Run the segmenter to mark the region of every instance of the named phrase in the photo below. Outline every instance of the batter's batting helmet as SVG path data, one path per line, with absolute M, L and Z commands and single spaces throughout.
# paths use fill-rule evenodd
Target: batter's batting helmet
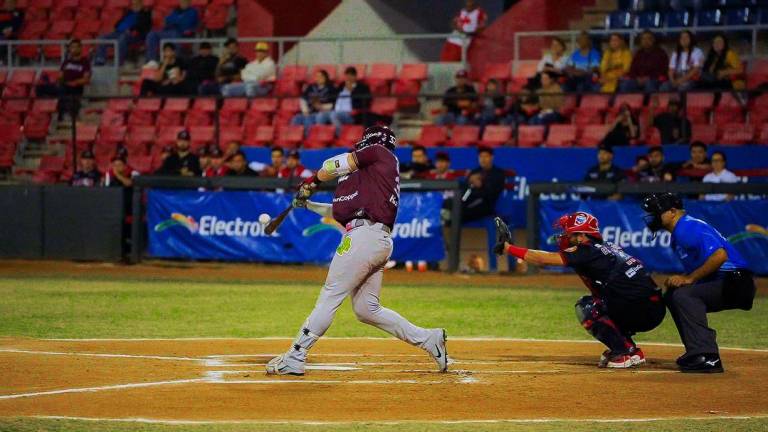
M 570 235 L 578 233 L 582 233 L 595 238 L 603 240 L 599 230 L 599 223 L 597 217 L 585 212 L 575 212 L 577 213 L 567 214 L 560 217 L 553 227 L 561 233 L 558 236 L 558 244 L 561 250 L 567 249 L 570 245 Z
M 361 140 L 355 144 L 355 150 L 359 150 L 372 145 L 381 145 L 394 152 L 397 142 L 397 137 L 391 129 L 385 126 L 373 126 L 366 129 Z

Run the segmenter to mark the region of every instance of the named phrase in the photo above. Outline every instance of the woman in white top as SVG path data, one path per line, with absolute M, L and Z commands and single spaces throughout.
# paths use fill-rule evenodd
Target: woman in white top
M 703 183 L 739 183 L 739 178 L 734 173 L 726 169 L 726 157 L 724 153 L 720 151 L 717 151 L 712 154 L 711 163 L 713 171 L 707 174 L 703 179 Z M 733 199 L 733 194 L 708 194 L 703 197 L 705 201 L 729 201 Z
M 691 90 L 700 76 L 704 60 L 704 55 L 702 50 L 695 46 L 696 42 L 692 33 L 685 29 L 680 35 L 676 50 L 672 54 L 669 65 L 668 77 L 669 81 L 662 86 L 663 91 L 677 90 L 682 91 Z
M 537 67 L 537 72 L 540 73 L 546 71 L 558 74 L 562 74 L 563 69 L 565 68 L 569 57 L 565 55 L 566 47 L 565 42 L 556 36 L 551 42 L 550 51 L 544 54 Z

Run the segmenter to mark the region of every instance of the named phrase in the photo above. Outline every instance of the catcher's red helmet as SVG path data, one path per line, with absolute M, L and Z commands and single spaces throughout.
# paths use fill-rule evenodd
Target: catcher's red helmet
M 560 217 L 553 227 L 561 232 L 558 236 L 560 250 L 570 247 L 569 239 L 571 234 L 582 233 L 599 239 L 603 239 L 600 233 L 598 219 L 594 216 L 585 212 L 576 212 L 571 214 L 567 214 Z

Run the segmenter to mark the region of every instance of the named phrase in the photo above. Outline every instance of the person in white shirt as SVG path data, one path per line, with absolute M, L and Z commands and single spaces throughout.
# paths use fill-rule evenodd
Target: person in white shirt
M 267 95 L 271 89 L 276 76 L 276 68 L 274 60 L 269 55 L 269 45 L 265 42 L 258 42 L 256 45 L 256 58 L 252 62 L 248 63 L 240 73 L 241 82 L 236 82 L 225 84 L 222 88 L 222 95 L 226 97 L 240 97 L 244 96 L 251 97 Z
M 722 151 L 717 151 L 712 154 L 711 158 L 712 172 L 708 173 L 703 179 L 703 183 L 738 183 L 740 180 L 734 173 L 726 169 L 726 164 L 727 160 L 725 155 Z M 733 194 L 707 194 L 702 198 L 707 201 L 729 201 L 733 199 Z
M 565 53 L 566 49 L 565 43 L 561 38 L 555 37 L 552 40 L 549 52 L 545 53 L 539 62 L 537 68 L 537 72 L 540 73 L 546 71 L 561 75 L 567 65 L 569 58 Z
M 704 55 L 702 50 L 695 46 L 696 42 L 693 35 L 690 31 L 686 30 L 680 33 L 678 44 L 670 59 L 668 75 L 668 82 L 664 83 L 661 90 L 666 91 L 678 90 L 683 91 L 689 90 L 694 87 L 701 74 L 701 70 L 704 62 Z
M 458 62 L 462 60 L 462 51 L 465 46 L 469 47 L 472 37 L 485 28 L 487 20 L 487 13 L 477 5 L 475 0 L 466 0 L 466 5 L 454 19 L 452 24 L 453 32 L 451 36 L 447 39 L 443 47 L 440 58 L 441 62 Z
M 333 111 L 318 113 L 316 120 L 318 124 L 333 124 L 336 128 L 336 134 L 339 135 L 341 130 L 342 125 L 348 124 L 359 123 L 363 120 L 371 104 L 371 92 L 369 87 L 364 83 L 358 80 L 357 71 L 354 66 L 350 66 L 345 69 L 344 76 L 344 81 L 336 90 L 337 95 Z

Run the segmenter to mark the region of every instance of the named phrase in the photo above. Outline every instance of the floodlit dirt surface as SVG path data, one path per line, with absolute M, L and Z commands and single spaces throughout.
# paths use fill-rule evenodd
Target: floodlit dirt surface
M 768 414 L 768 350 L 722 350 L 726 373 L 713 375 L 689 375 L 676 372 L 673 361 L 680 352 L 677 346 L 645 345 L 648 365 L 630 370 L 607 370 L 595 368 L 602 347 L 597 343 L 476 339 L 449 340 L 449 354 L 454 360 L 449 373 L 441 374 L 423 351 L 392 339 L 323 339 L 313 350 L 305 377 L 271 377 L 264 374 L 263 364 L 290 344 L 289 339 L 49 340 L 2 338 L 0 342 L 0 416 L 61 416 L 116 419 L 133 418 L 164 420 L 345 421 L 544 419 L 696 417 Z

